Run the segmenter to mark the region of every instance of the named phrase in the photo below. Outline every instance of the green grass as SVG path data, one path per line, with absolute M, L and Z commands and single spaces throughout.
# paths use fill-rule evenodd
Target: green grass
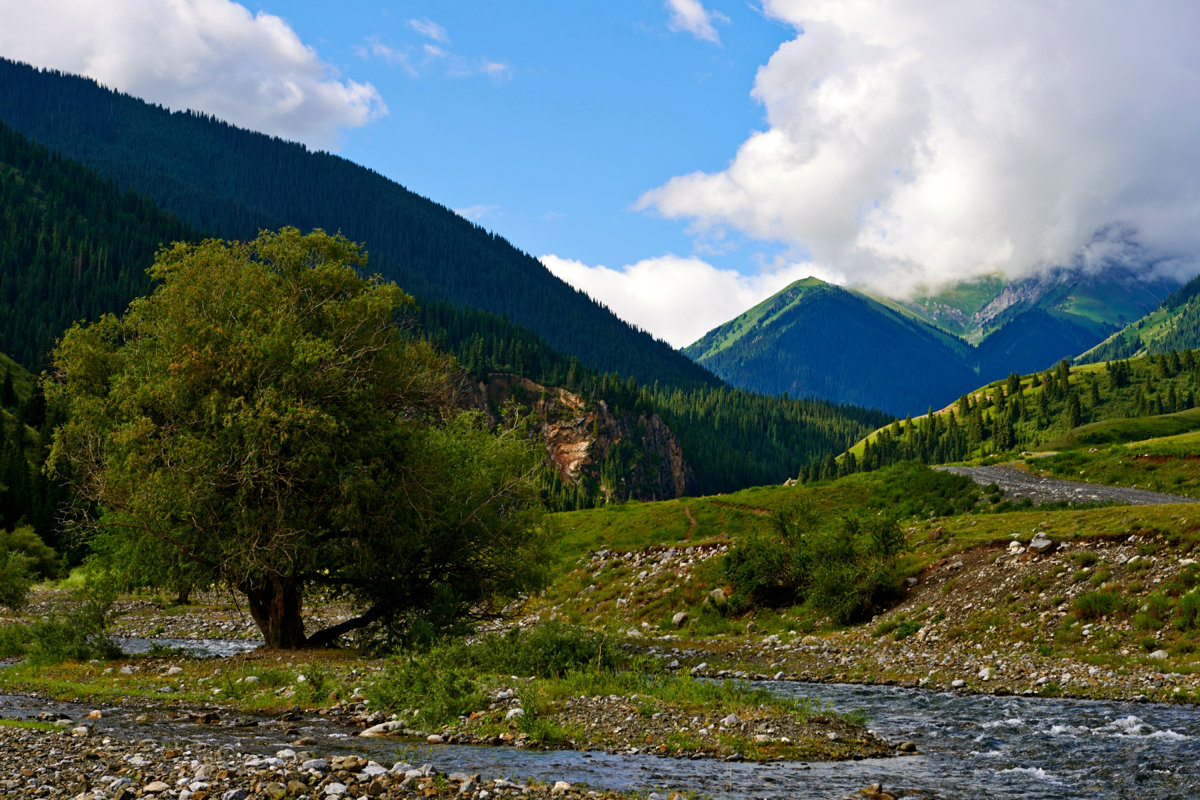
M 1200 432 L 1190 432 L 1087 449 L 1078 448 L 1026 461 L 1031 471 L 1077 480 L 1084 480 L 1108 485 L 1125 486 L 1200 498 Z M 1193 411 L 1186 412 L 1200 427 L 1200 416 Z M 1126 423 L 1153 422 L 1162 418 L 1147 420 L 1125 420 Z M 1125 430 L 1137 429 L 1130 424 Z
M 14 719 L 0 718 L 0 726 L 14 728 L 43 731 L 53 731 L 63 729 L 59 726 L 51 723 L 34 720 L 18 720 Z

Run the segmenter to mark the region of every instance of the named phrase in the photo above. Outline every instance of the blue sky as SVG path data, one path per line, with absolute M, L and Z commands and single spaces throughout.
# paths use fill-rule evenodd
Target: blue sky
M 1184 278 L 1200 270 L 1200 50 L 1200 6 L 1189 0 L 968 3 L 954 0 L 628 0 L 603 3 L 473 0 L 419 2 L 263 0 L 0 0 L 0 55 L 91 76 L 110 86 L 170 107 L 200 109 L 247 127 L 336 151 L 494 230 L 631 321 L 680 346 L 808 273 L 900 297 L 998 271 L 1015 278 L 1067 262 L 1102 264 L 1119 244 L 1095 236 L 1113 222 L 1132 232 L 1138 247 Z
M 366 126 L 344 132 L 338 151 L 497 230 L 530 254 L 559 253 L 591 263 L 624 265 L 658 252 L 691 253 L 691 241 L 678 223 L 631 208 L 644 192 L 684 172 L 722 169 L 751 130 L 764 125 L 762 107 L 749 96 L 755 72 L 791 31 L 747 6 L 732 5 L 726 22 L 717 22 L 719 43 L 670 29 L 670 9 L 656 1 L 597 4 L 553 2 L 523 3 L 518 17 L 506 2 L 404 3 L 382 9 L 374 2 L 344 3 L 332 25 L 328 11 L 309 3 L 268 2 L 255 7 L 281 15 L 342 74 L 371 82 L 381 93 L 389 113 Z M 746 255 L 731 253 L 724 263 L 736 268 Z M 443 55 L 426 55 L 425 46 L 437 47 Z

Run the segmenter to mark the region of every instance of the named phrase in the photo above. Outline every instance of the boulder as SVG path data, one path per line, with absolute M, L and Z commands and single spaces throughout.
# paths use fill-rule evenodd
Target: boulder
M 1040 555 L 1051 553 L 1057 548 L 1057 544 L 1044 533 L 1039 531 L 1033 538 L 1028 547 L 1029 551 L 1035 554 Z
M 381 723 L 370 727 L 362 731 L 358 736 L 365 737 L 384 737 L 399 734 L 406 726 L 403 720 L 394 720 Z
M 672 618 L 672 625 L 677 628 L 681 628 L 687 624 L 690 620 L 690 615 L 686 612 L 681 611 L 674 614 Z

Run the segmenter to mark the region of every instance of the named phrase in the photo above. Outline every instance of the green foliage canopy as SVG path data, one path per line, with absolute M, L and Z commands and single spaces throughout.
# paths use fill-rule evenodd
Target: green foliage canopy
M 514 596 L 540 584 L 543 542 L 533 478 L 536 460 L 527 440 L 513 432 L 495 436 L 454 411 L 452 364 L 424 341 L 405 334 L 395 323 L 397 312 L 412 300 L 394 284 L 357 276 L 366 256 L 344 237 L 287 228 L 243 244 L 214 240 L 162 249 L 150 271 L 159 284 L 151 296 L 133 301 L 124 317 L 104 316 L 97 324 L 69 329 L 56 351 L 47 393 L 69 410 L 68 420 L 56 430 L 51 464 L 77 482 L 82 522 L 100 547 L 128 554 L 159 570 L 166 582 L 182 575 L 226 583 L 246 595 L 251 613 L 271 648 L 329 644 L 342 634 L 369 624 L 421 620 L 441 624 L 472 615 L 491 615 Z M 347 596 L 362 603 L 362 615 L 310 636 L 305 633 L 300 611 L 305 592 L 314 589 Z

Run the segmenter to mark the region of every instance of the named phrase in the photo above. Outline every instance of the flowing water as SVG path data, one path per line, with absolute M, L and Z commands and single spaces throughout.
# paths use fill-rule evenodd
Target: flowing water
M 125 655 L 141 655 L 156 649 L 182 651 L 193 658 L 214 658 L 225 657 L 251 651 L 262 645 L 258 640 L 166 638 L 109 637 Z
M 359 751 L 389 765 L 397 759 L 441 769 L 516 779 L 565 780 L 598 788 L 650 790 L 691 790 L 715 798 L 826 798 L 842 796 L 877 781 L 896 789 L 922 789 L 942 798 L 1192 798 L 1200 795 L 1200 709 L 1186 706 L 963 695 L 893 688 L 764 682 L 762 686 L 778 693 L 808 697 L 839 711 L 863 710 L 873 728 L 895 742 L 910 740 L 918 744 L 920 755 L 835 763 L 782 762 L 762 765 L 701 760 L 676 760 L 642 754 L 632 755 L 421 744 L 359 738 L 318 718 L 287 722 L 243 716 L 207 726 L 165 716 L 148 723 L 133 723 L 137 710 L 107 709 L 97 728 L 118 730 L 137 739 L 186 740 L 226 746 L 241 752 L 271 754 L 299 736 L 312 737 L 318 743 L 304 748 L 319 753 Z M 45 709 L 79 717 L 89 709 L 19 697 L 0 697 L 0 716 L 30 717 Z

